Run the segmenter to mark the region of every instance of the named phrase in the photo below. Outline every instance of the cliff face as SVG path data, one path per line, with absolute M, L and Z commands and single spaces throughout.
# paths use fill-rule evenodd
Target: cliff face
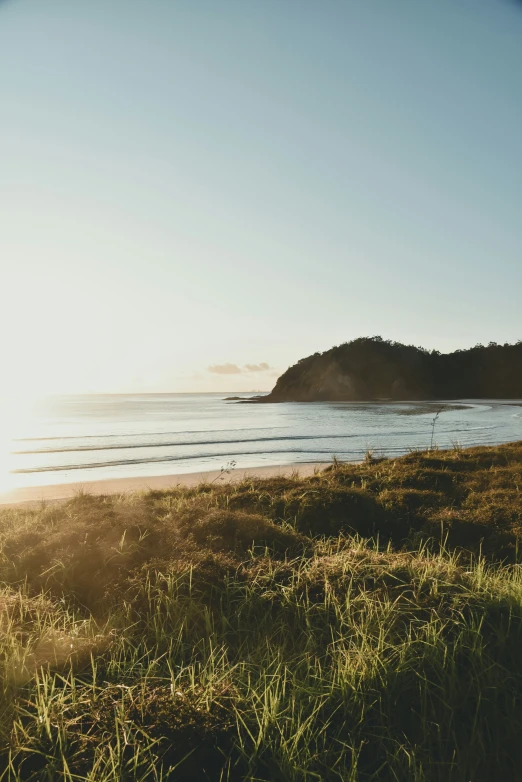
M 493 343 L 486 347 L 480 346 L 463 351 L 445 354 L 383 340 L 379 337 L 361 338 L 300 360 L 280 377 L 271 393 L 263 398 L 262 402 L 297 401 L 359 401 L 380 399 L 413 400 L 463 398 L 522 398 L 522 343 L 501 346 Z

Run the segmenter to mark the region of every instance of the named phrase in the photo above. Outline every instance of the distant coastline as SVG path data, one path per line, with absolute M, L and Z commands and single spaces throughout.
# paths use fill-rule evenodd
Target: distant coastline
M 321 353 L 316 353 L 300 360 L 284 372 L 269 395 L 246 401 L 262 403 L 290 401 L 303 402 L 328 401 L 371 402 L 458 400 L 473 399 L 522 399 L 522 340 L 512 345 L 491 343 L 487 346 L 479 345 L 469 349 L 446 354 L 375 337 L 357 339 Z

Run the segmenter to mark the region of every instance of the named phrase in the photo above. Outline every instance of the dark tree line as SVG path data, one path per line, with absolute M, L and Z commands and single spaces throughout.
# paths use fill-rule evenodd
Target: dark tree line
M 269 401 L 296 400 L 308 401 L 326 399 L 338 400 L 390 398 L 395 399 L 516 398 L 522 398 L 522 340 L 513 345 L 492 343 L 446 354 L 375 337 L 360 338 L 334 347 L 322 353 L 317 353 L 300 360 L 280 377 L 272 393 L 264 399 Z

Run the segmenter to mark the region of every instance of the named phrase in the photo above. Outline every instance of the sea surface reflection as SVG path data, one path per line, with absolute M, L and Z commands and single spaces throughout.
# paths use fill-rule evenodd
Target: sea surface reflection
M 3 409 L 0 431 L 0 491 L 17 487 L 168 474 L 177 474 L 217 469 L 232 461 L 240 468 L 330 461 L 334 456 L 341 460 L 360 460 L 369 448 L 380 455 L 391 456 L 429 447 L 433 433 L 434 444 L 442 448 L 506 442 L 522 439 L 522 404 L 520 400 L 498 401 L 461 400 L 445 404 L 409 402 L 393 403 L 290 403 L 259 405 L 225 402 L 222 394 L 201 394 L 109 395 L 54 397 L 29 405 L 20 404 Z M 432 420 L 442 406 L 434 428 Z

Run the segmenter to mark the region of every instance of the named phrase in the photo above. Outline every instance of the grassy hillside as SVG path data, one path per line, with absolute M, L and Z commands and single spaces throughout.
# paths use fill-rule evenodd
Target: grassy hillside
M 1 649 L 0 780 L 302 780 L 479 782 L 522 779 L 522 576 L 517 547 L 522 523 L 522 447 L 522 443 L 498 447 L 425 453 L 356 465 L 336 465 L 311 478 L 283 478 L 208 485 L 124 497 L 79 495 L 73 500 L 35 510 L 11 509 L 0 512 Z

